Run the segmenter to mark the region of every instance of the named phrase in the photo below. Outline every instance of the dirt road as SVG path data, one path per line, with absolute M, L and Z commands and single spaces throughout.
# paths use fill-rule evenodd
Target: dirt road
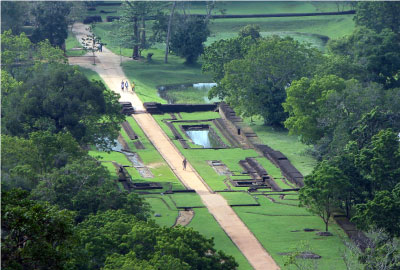
M 182 183 L 187 187 L 195 190 L 209 211 L 214 217 L 223 229 L 247 259 L 254 269 L 261 270 L 272 270 L 279 269 L 279 267 L 251 232 L 236 214 L 221 195 L 212 192 L 205 182 L 188 162 L 187 169 L 183 170 L 182 164 L 183 156 L 173 143 L 150 114 L 144 113 L 132 115 L 149 139 L 160 153 Z M 132 103 L 136 110 L 143 110 L 143 104 L 135 93 L 125 91 L 121 91 L 120 86 L 121 80 L 125 80 L 126 78 L 120 65 L 120 57 L 110 52 L 107 48 L 103 47 L 103 52 L 96 53 L 96 65 L 92 65 L 93 61 L 92 57 L 85 56 L 81 57 L 71 57 L 68 62 L 72 65 L 79 65 L 96 71 L 102 78 L 111 90 L 115 91 L 121 95 L 120 101 L 128 101 Z M 73 31 L 78 39 L 88 34 L 87 26 L 80 24 L 74 24 Z

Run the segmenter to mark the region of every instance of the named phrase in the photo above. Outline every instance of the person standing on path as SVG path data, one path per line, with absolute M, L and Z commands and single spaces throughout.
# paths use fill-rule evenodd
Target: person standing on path
M 129 86 L 128 79 L 125 83 L 125 87 L 126 91 L 129 91 Z
M 124 81 L 122 79 L 121 84 L 121 90 L 124 91 Z
M 184 158 L 182 163 L 183 165 L 183 170 L 186 170 L 187 161 L 186 158 Z
M 132 92 L 134 92 L 135 88 L 135 84 L 133 80 L 131 84 Z

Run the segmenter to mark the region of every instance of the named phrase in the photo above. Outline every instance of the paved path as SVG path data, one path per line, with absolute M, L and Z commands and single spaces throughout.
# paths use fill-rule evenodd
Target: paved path
M 145 113 L 132 115 L 135 119 L 146 135 L 163 157 L 176 175 L 185 186 L 196 191 L 209 211 L 214 217 L 226 233 L 240 250 L 255 270 L 274 270 L 279 268 L 272 258 L 266 251 L 221 195 L 214 193 L 189 163 L 187 165 L 187 169 L 183 170 L 182 164 L 183 156 L 173 143 L 150 114 Z M 120 101 L 130 101 L 136 109 L 143 110 L 143 104 L 135 93 L 129 92 L 122 92 L 120 88 L 121 80 L 126 79 L 120 64 L 120 57 L 112 53 L 106 48 L 103 47 L 103 52 L 96 54 L 96 59 L 97 65 L 92 65 L 94 59 L 86 56 L 82 57 L 71 57 L 69 60 L 70 64 L 79 65 L 96 71 L 102 78 L 111 90 L 115 91 L 121 95 Z M 88 33 L 84 24 L 75 24 L 73 30 L 78 39 Z

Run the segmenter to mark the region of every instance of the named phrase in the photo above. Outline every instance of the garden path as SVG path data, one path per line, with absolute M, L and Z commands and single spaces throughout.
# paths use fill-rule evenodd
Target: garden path
M 201 198 L 204 204 L 226 233 L 247 259 L 254 269 L 259 270 L 272 270 L 279 269 L 279 267 L 248 228 L 237 215 L 222 196 L 213 192 L 195 170 L 188 161 L 186 171 L 182 167 L 183 156 L 178 149 L 169 138 L 154 119 L 151 114 L 145 113 L 141 113 L 132 115 L 149 139 L 166 161 L 176 175 L 187 188 L 194 189 Z M 143 105 L 136 93 L 121 91 L 120 85 L 121 81 L 127 79 L 120 65 L 120 58 L 103 46 L 103 52 L 96 52 L 96 65 L 93 65 L 93 58 L 88 54 L 82 57 L 70 57 L 68 62 L 72 65 L 79 65 L 83 67 L 92 69 L 98 73 L 110 89 L 121 95 L 120 101 L 130 101 L 136 110 L 144 110 Z M 79 40 L 89 33 L 86 25 L 78 23 L 73 26 L 73 32 Z

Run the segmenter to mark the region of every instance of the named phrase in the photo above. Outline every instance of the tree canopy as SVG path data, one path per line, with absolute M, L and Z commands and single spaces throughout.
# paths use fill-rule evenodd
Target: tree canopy
M 4 110 L 3 133 L 27 137 L 30 132 L 44 130 L 56 133 L 64 130 L 70 132 L 75 139 L 81 144 L 96 144 L 105 147 L 116 137 L 119 129 L 119 125 L 125 117 L 121 114 L 117 95 L 105 88 L 104 84 L 99 81 L 91 82 L 75 68 L 64 65 L 52 65 L 43 67 L 43 72 L 35 73 L 13 92 L 7 96 Z
M 197 58 L 202 54 L 204 49 L 203 44 L 207 39 L 210 34 L 207 21 L 202 18 L 198 17 L 193 17 L 179 16 L 179 23 L 171 37 L 170 49 L 177 55 L 186 58 L 186 63 L 191 64 L 197 61 Z
M 6 192 L 2 192 L 1 216 L 2 240 L 2 269 L 70 269 L 69 264 L 72 259 L 73 250 L 77 243 L 74 230 L 73 217 L 73 213 L 66 210 L 59 210 L 58 208 L 45 203 L 41 203 L 28 199 L 29 193 L 18 189 Z

